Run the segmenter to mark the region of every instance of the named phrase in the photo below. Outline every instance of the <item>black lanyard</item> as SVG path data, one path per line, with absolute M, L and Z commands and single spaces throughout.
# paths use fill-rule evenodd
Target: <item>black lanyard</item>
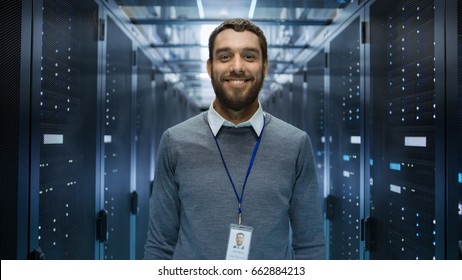
M 242 188 L 241 194 L 239 197 L 239 195 L 236 188 L 229 171 L 224 158 L 220 147 L 216 137 L 214 134 L 214 138 L 222 160 L 225 169 L 228 175 L 229 179 L 231 183 L 237 199 L 238 203 L 238 224 L 240 225 L 242 221 L 242 211 L 241 207 L 243 200 L 244 193 L 245 187 L 255 159 L 261 140 L 265 126 L 265 117 L 263 117 L 263 126 L 260 134 L 257 139 L 249 164 L 245 179 Z

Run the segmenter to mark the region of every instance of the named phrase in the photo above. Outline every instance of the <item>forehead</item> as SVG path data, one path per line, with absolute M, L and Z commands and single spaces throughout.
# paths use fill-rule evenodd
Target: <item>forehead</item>
M 250 49 L 257 49 L 261 52 L 258 36 L 254 33 L 246 30 L 238 32 L 231 29 L 226 29 L 219 33 L 215 39 L 214 52 L 220 49 L 229 49 L 233 50 Z

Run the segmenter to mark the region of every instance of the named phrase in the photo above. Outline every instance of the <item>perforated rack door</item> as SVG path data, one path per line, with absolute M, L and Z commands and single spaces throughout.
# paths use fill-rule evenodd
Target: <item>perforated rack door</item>
M 436 132 L 435 71 L 442 71 L 435 66 L 434 12 L 434 0 L 422 1 L 396 1 L 392 5 L 385 1 L 376 1 L 370 8 L 371 26 L 371 96 L 373 112 L 373 120 L 371 146 L 370 214 L 376 219 L 374 242 L 375 247 L 370 256 L 373 259 L 432 259 L 435 255 L 435 223 L 444 223 L 435 219 L 435 136 Z
M 325 156 L 325 81 L 325 55 L 324 51 L 319 51 L 307 64 L 306 78 L 307 84 L 307 88 L 303 104 L 304 104 L 303 117 L 305 124 L 305 128 L 310 137 L 317 165 L 317 178 L 321 196 L 323 195 L 324 188 Z
M 146 235 L 148 230 L 149 210 L 149 203 L 151 191 L 151 168 L 153 164 L 153 160 L 154 153 L 153 149 L 154 113 L 154 93 L 152 67 L 152 63 L 142 51 L 138 50 L 137 76 L 136 123 L 136 191 L 138 194 L 138 205 L 136 221 L 136 259 L 142 259 L 144 255 L 144 247 L 146 239 Z
M 42 30 L 34 30 L 42 33 L 41 74 L 40 89 L 34 89 L 32 94 L 39 97 L 39 104 L 31 104 L 39 107 L 39 115 L 32 115 L 33 122 L 40 122 L 40 162 L 32 162 L 32 169 L 39 168 L 39 228 L 30 230 L 38 230 L 38 242 L 47 259 L 95 259 L 95 176 L 96 134 L 97 47 L 93 22 L 93 16 L 98 6 L 92 2 L 43 0 L 43 19 Z
M 457 199 L 457 214 L 458 218 L 455 225 L 456 237 L 459 247 L 459 252 L 458 259 L 462 259 L 462 4 L 459 0 L 457 3 L 457 47 L 457 58 L 458 85 L 458 129 L 456 130 L 458 134 L 458 151 L 457 158 L 458 156 L 457 165 L 457 189 L 459 189 L 455 192 Z M 455 177 L 455 173 L 451 175 Z M 454 258 L 457 258 L 455 254 Z
M 27 236 L 28 232 L 27 219 L 28 208 L 27 203 L 28 182 L 29 171 L 27 167 L 29 163 L 28 140 L 28 128 L 29 115 L 23 112 L 29 112 L 29 103 L 30 95 L 29 91 L 30 77 L 23 75 L 30 72 L 30 58 L 26 55 L 30 54 L 31 38 L 30 22 L 31 12 L 28 1 L 15 1 L 3 6 L 0 12 L 1 56 L 2 65 L 0 69 L 0 81 L 2 109 L 0 113 L 0 126 L 2 133 L 0 140 L 0 152 L 1 156 L 0 165 L 1 174 L 0 209 L 2 220 L 0 239 L 0 254 L 1 260 L 23 258 L 27 257 Z
M 105 65 L 106 83 L 105 81 L 103 126 L 104 136 L 104 207 L 108 212 L 108 240 L 104 247 L 104 259 L 130 259 L 130 221 L 131 207 L 130 203 L 131 175 L 132 127 L 132 112 L 134 111 L 132 99 L 132 41 L 109 16 L 107 22 L 107 37 Z
M 330 248 L 329 259 L 360 259 L 360 197 L 361 163 L 360 153 L 361 143 L 361 129 L 360 108 L 361 104 L 360 87 L 360 38 L 359 17 L 353 21 L 332 40 L 330 46 L 329 72 L 330 77 L 329 106 L 329 125 L 328 129 L 330 150 L 330 181 L 329 190 L 332 214 L 329 224 Z
M 462 1 L 447 3 L 447 14 L 448 18 L 447 29 L 447 57 L 448 73 L 457 73 L 457 75 L 450 74 L 452 79 L 448 79 L 447 95 L 447 99 L 448 122 L 447 127 L 449 133 L 454 133 L 447 138 L 448 146 L 448 168 L 447 189 L 448 197 L 447 238 L 447 259 L 462 259 Z

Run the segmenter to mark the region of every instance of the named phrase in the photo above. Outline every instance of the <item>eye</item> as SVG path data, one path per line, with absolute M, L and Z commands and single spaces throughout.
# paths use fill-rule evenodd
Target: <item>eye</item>
M 223 61 L 221 62 L 228 61 L 230 60 L 230 55 L 226 54 L 221 54 L 218 56 L 218 60 Z
M 243 58 L 248 61 L 254 61 L 256 59 L 256 55 L 255 55 L 251 53 L 247 53 L 243 55 Z

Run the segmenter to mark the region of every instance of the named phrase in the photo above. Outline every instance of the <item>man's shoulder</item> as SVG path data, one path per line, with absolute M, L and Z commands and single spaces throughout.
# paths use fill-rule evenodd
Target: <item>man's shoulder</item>
M 196 133 L 205 129 L 203 128 L 207 128 L 206 117 L 205 119 L 206 113 L 207 112 L 202 112 L 179 123 L 169 128 L 168 128 L 166 132 L 172 137 L 186 137 L 190 136 L 194 133 Z
M 306 137 L 307 133 L 301 129 L 296 127 L 293 125 L 268 113 L 265 114 L 267 114 L 268 124 L 268 130 L 281 136 L 288 136 L 292 138 L 305 137 Z

